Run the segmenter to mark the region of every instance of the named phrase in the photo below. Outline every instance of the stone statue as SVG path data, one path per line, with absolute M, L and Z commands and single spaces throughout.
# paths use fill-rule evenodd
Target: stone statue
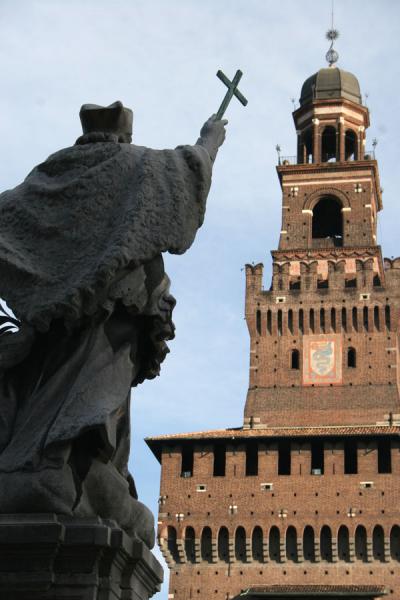
M 151 547 L 154 543 L 153 517 L 137 499 L 134 481 L 127 469 L 130 443 L 130 388 L 157 375 L 168 350 L 166 341 L 175 336 L 171 315 L 176 300 L 169 293 L 169 280 L 164 271 L 162 252 L 183 253 L 190 247 L 203 221 L 213 163 L 225 136 L 226 121 L 211 117 L 204 125 L 196 144 L 169 150 L 154 150 L 131 144 L 133 112 L 117 102 L 108 107 L 84 105 L 80 111 L 83 133 L 74 146 L 61 150 L 33 169 L 22 184 L 0 195 L 0 298 L 6 301 L 18 320 L 2 318 L 19 327 L 15 332 L 5 327 L 0 337 L 0 513 L 55 513 L 80 517 L 95 516 L 113 519 L 128 533 L 141 539 Z

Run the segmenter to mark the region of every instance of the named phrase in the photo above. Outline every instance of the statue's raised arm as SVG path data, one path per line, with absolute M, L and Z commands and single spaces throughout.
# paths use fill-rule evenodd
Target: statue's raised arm
M 115 519 L 123 529 L 153 545 L 152 515 L 137 499 L 134 482 L 128 472 L 129 442 L 129 407 L 131 387 L 157 374 L 168 350 L 166 342 L 174 336 L 172 313 L 175 301 L 169 292 L 169 280 L 163 268 L 162 252 L 183 253 L 189 248 L 202 224 L 215 156 L 225 137 L 225 122 L 211 117 L 204 125 L 197 143 L 170 150 L 154 150 L 132 144 L 132 112 L 117 102 L 108 107 L 84 105 L 80 111 L 83 133 L 74 146 L 61 150 L 33 169 L 21 185 L 0 195 L 0 294 L 19 320 L 19 331 L 4 330 L 0 337 L 0 513 L 49 512 L 80 516 L 98 516 Z

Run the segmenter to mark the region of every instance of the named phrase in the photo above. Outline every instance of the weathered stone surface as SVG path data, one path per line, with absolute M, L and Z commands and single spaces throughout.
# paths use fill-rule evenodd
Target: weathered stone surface
M 80 519 L 51 514 L 21 515 L 0 515 L 0 597 L 9 600 L 148 600 L 159 590 L 163 577 L 161 566 L 142 541 L 131 538 L 112 521 L 95 518 Z

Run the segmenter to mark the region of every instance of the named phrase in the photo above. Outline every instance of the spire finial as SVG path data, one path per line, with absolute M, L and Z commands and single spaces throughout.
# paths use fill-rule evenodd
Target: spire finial
M 332 0 L 331 21 L 331 27 L 326 34 L 326 38 L 331 42 L 330 47 L 326 55 L 326 59 L 330 67 L 339 60 L 339 55 L 333 47 L 334 42 L 339 36 L 339 31 L 334 28 L 334 0 Z

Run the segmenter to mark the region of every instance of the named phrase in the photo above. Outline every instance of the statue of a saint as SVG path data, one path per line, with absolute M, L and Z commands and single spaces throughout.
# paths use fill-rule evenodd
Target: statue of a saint
M 129 404 L 131 387 L 156 376 L 168 350 L 166 343 L 175 334 L 171 314 L 175 302 L 169 291 L 169 280 L 163 268 L 162 252 L 183 253 L 189 248 L 204 217 L 206 200 L 210 187 L 213 162 L 224 139 L 226 122 L 212 117 L 203 126 L 198 143 L 169 150 L 154 150 L 131 144 L 133 112 L 117 102 L 108 107 L 83 105 L 80 115 L 84 133 L 74 146 L 61 150 L 33 169 L 21 185 L 0 195 L 0 293 L 19 321 L 19 331 L 0 334 L 0 513 L 50 512 L 80 516 L 99 516 L 113 519 L 124 529 L 152 546 L 154 535 L 151 513 L 137 500 L 134 482 L 128 471 L 130 436 Z

